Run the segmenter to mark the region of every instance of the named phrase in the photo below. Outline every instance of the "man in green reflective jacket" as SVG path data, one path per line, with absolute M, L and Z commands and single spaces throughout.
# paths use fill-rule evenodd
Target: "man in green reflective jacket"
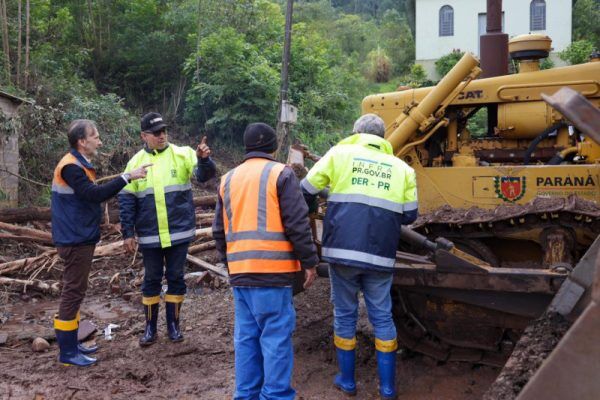
M 141 118 L 141 137 L 145 145 L 128 163 L 126 171 L 148 163 L 153 163 L 153 168 L 145 179 L 138 180 L 127 185 L 119 195 L 121 225 L 125 248 L 129 252 L 135 251 L 137 235 L 137 244 L 142 252 L 145 272 L 142 287 L 146 324 L 144 335 L 140 339 L 140 346 L 147 346 L 156 342 L 157 322 L 163 274 L 166 278 L 168 286 L 165 297 L 167 327 L 169 339 L 174 342 L 181 342 L 183 338 L 179 324 L 181 307 L 186 290 L 184 278 L 184 268 L 189 244 L 195 237 L 195 216 L 191 186 L 191 178 L 194 174 L 199 182 L 205 181 L 215 175 L 215 166 L 209 156 L 210 150 L 203 139 L 195 151 L 190 146 L 177 146 L 169 143 L 166 126 L 160 113 L 150 112 Z

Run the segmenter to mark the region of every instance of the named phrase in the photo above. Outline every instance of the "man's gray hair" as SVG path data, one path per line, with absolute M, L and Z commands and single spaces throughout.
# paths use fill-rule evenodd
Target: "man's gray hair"
M 364 133 L 376 135 L 384 138 L 385 132 L 385 126 L 384 122 L 378 115 L 372 114 L 365 114 L 356 120 L 353 129 L 353 133 Z

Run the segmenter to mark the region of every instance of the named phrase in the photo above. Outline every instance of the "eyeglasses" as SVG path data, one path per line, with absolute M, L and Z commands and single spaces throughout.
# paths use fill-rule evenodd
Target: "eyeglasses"
M 159 137 L 160 136 L 164 133 L 166 136 L 167 132 L 166 129 L 161 129 L 161 130 L 153 132 L 145 132 L 154 135 L 155 137 Z

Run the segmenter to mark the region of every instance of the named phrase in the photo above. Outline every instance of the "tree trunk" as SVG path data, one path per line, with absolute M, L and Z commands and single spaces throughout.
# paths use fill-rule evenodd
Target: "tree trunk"
M 6 223 L 0 221 L 0 229 L 10 232 L 17 235 L 28 236 L 39 239 L 43 240 L 47 243 L 52 243 L 52 235 L 47 232 L 39 230 Z
M 212 240 L 207 242 L 196 245 L 190 246 L 188 250 L 188 254 L 193 254 L 204 251 L 214 249 L 216 246 L 216 241 Z
M 28 207 L 26 208 L 10 208 L 0 209 L 0 222 L 11 223 L 21 223 L 35 220 L 44 221 L 51 221 L 51 215 L 50 208 L 42 207 Z
M 22 0 L 18 0 L 18 33 L 17 54 L 16 77 L 17 86 L 20 86 L 21 82 L 21 67 L 22 45 Z
M 26 35 L 25 46 L 25 59 L 24 82 L 24 87 L 26 91 L 28 86 L 29 80 L 29 54 L 30 22 L 30 0 L 26 0 L 26 30 L 25 37 Z
M 3 46 L 3 50 L 5 57 L 5 71 L 7 80 L 10 85 L 11 80 L 10 53 L 8 33 L 8 26 L 6 6 L 6 0 L 1 0 L 0 5 L 0 10 L 2 18 L 2 24 Z
M 38 220 L 39 221 L 51 221 L 51 212 L 49 207 L 28 207 L 26 208 L 8 208 L 0 209 L 0 222 L 11 223 L 20 223 Z M 206 196 L 202 196 L 193 198 L 194 207 L 214 207 L 216 203 L 217 197 L 216 195 L 210 195 Z M 109 209 L 109 217 L 110 223 L 115 223 L 119 222 L 119 210 L 115 208 L 116 209 Z M 210 218 L 209 214 L 201 214 L 202 218 Z M 214 215 L 214 213 L 210 213 L 210 215 Z

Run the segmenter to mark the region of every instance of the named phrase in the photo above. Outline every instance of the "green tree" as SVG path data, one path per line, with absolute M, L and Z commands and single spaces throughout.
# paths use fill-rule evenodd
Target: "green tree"
M 600 2 L 597 0 L 576 0 L 573 9 L 573 41 L 588 40 L 598 49 L 600 49 Z
M 273 124 L 277 101 L 279 80 L 278 72 L 261 53 L 261 48 L 248 42 L 243 34 L 236 32 L 233 28 L 227 27 L 214 32 L 202 41 L 198 53 L 189 58 L 186 64 L 186 71 L 194 80 L 186 95 L 186 119 L 188 123 L 195 124 L 230 143 L 234 143 L 248 123 L 262 120 Z M 196 57 L 201 59 L 199 71 L 196 71 Z
M 580 40 L 571 43 L 567 48 L 559 53 L 559 57 L 563 60 L 568 62 L 572 65 L 584 63 L 588 61 L 591 54 L 594 50 L 594 44 L 587 40 Z
M 454 66 L 461 58 L 465 53 L 457 49 L 454 49 L 452 52 L 441 57 L 435 62 L 435 67 L 436 71 L 439 75 L 441 77 L 445 76 Z
M 381 26 L 381 33 L 382 45 L 388 55 L 394 67 L 393 71 L 397 76 L 408 71 L 415 57 L 415 45 L 411 31 L 405 18 L 403 18 L 399 12 L 394 9 L 390 9 L 384 14 Z

